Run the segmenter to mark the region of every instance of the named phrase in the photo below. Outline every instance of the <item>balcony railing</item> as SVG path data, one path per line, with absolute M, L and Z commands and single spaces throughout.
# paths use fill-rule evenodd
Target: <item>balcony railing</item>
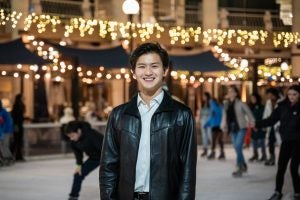
M 67 17 L 82 17 L 83 15 L 82 7 L 83 1 L 62 0 L 40 0 L 41 5 L 42 9 L 42 12 L 45 14 L 57 15 Z M 90 4 L 91 8 L 91 13 L 94 13 L 94 4 L 92 3 Z
M 228 11 L 229 15 L 228 13 L 229 28 L 236 29 L 265 29 L 265 25 L 264 18 L 265 12 L 264 10 L 254 9 L 248 9 L 228 8 L 224 8 Z M 291 26 L 285 26 L 279 16 L 279 11 L 273 10 L 270 11 L 271 15 L 271 20 L 273 28 L 273 31 L 289 31 L 291 30 Z

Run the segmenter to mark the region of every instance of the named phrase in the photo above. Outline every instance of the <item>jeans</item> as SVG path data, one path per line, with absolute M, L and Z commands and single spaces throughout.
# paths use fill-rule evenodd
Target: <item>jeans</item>
M 207 127 L 209 128 L 204 128 L 204 125 L 206 120 L 202 120 L 204 121 L 201 121 L 201 130 L 202 140 L 203 146 L 206 150 L 208 147 L 209 142 L 213 141 L 212 140 L 212 137 L 211 128 Z
M 237 156 L 236 163 L 237 161 L 237 166 L 243 166 L 245 163 L 245 161 L 243 153 L 243 148 L 244 140 L 246 133 L 246 129 L 241 129 L 236 132 L 232 132 L 230 133 L 233 146 L 235 150 Z
M 259 139 L 252 139 L 252 143 L 253 147 L 254 155 L 257 155 L 258 157 L 258 148 L 261 148 L 261 153 L 263 158 L 266 158 L 266 152 L 265 143 L 265 139 L 263 138 Z
M 74 174 L 73 184 L 72 187 L 71 191 L 70 196 L 74 197 L 78 197 L 79 195 L 80 189 L 81 191 L 81 186 L 82 182 L 84 179 L 88 174 L 99 166 L 100 162 L 99 160 L 94 160 L 88 159 L 82 164 L 81 171 L 81 175 L 77 174 L 79 173 Z

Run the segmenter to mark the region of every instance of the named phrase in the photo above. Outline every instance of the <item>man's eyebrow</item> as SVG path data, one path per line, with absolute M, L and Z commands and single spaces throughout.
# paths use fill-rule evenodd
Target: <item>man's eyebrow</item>
M 162 64 L 160 62 L 146 63 L 143 62 L 135 64 L 138 65 L 142 65 L 151 64 L 149 65 L 158 64 Z

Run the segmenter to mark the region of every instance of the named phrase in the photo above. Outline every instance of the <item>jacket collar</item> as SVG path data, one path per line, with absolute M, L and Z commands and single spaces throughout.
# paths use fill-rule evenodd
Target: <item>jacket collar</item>
M 172 98 L 164 89 L 164 95 L 163 99 L 161 103 L 157 109 L 154 114 L 162 112 L 167 112 L 175 110 L 174 100 Z M 134 115 L 132 116 L 140 117 L 140 114 L 137 105 L 137 99 L 138 95 L 136 94 L 128 103 L 128 105 L 126 109 L 125 110 L 125 114 Z

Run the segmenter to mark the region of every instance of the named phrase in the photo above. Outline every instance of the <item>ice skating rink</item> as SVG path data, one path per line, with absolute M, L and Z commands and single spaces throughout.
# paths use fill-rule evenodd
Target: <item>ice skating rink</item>
M 67 200 L 72 181 L 72 175 L 75 168 L 74 160 L 71 154 L 63 157 L 62 156 L 29 158 L 27 162 L 17 163 L 13 166 L 0 168 L 0 200 Z M 197 200 L 263 200 L 268 198 L 272 193 L 274 189 L 275 181 L 276 166 L 265 166 L 261 163 L 248 163 L 249 172 L 241 178 L 233 178 L 231 174 L 234 168 L 234 163 L 235 155 L 232 148 L 229 144 L 225 149 L 226 157 L 226 161 L 212 160 L 209 161 L 205 158 L 200 158 L 201 150 L 201 146 L 199 146 L 198 154 L 197 175 Z M 80 200 L 100 200 L 98 178 L 98 169 L 87 177 L 83 183 Z M 284 200 L 292 199 L 293 190 L 288 167 L 288 171 L 286 174 L 285 185 L 283 190 L 284 194 Z M 252 156 L 252 149 L 244 149 L 246 159 Z

